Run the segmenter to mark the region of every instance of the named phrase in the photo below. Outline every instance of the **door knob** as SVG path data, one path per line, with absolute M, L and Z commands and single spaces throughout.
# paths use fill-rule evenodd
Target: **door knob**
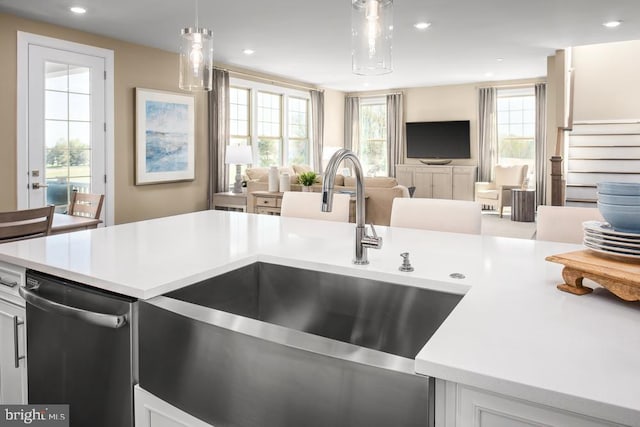
M 39 189 L 48 187 L 48 185 L 41 184 L 36 182 L 37 183 L 32 183 L 32 189 Z

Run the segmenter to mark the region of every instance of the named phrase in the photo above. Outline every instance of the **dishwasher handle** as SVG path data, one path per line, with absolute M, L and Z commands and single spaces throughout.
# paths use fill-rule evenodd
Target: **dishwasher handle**
M 20 285 L 19 293 L 26 302 L 42 310 L 49 312 L 56 313 L 83 321 L 90 324 L 115 329 L 125 326 L 128 320 L 126 315 L 114 315 L 94 312 L 58 303 L 45 298 Z

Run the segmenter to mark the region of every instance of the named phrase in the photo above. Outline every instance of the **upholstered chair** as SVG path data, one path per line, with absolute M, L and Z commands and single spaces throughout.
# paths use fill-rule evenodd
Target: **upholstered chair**
M 322 193 L 316 192 L 307 192 L 289 191 L 283 193 L 281 209 L 281 216 L 286 217 L 293 217 L 317 219 L 332 221 L 345 222 L 349 222 L 349 214 L 350 196 L 347 194 L 334 194 L 333 204 L 331 212 L 321 212 L 322 198 Z
M 494 168 L 494 180 L 491 182 L 475 182 L 475 201 L 498 210 L 501 218 L 503 215 L 503 208 L 506 206 L 511 206 L 511 189 L 525 189 L 528 165 L 522 165 L 508 166 L 496 165 Z
M 597 208 L 565 206 L 548 206 L 542 205 L 538 207 L 536 225 L 536 240 L 541 240 L 557 242 L 573 243 L 582 244 L 584 233 L 582 224 L 586 221 L 605 221 Z
M 455 200 L 423 198 L 395 198 L 393 202 L 390 223 L 391 227 L 399 227 L 471 234 L 481 234 L 481 206 L 478 202 Z

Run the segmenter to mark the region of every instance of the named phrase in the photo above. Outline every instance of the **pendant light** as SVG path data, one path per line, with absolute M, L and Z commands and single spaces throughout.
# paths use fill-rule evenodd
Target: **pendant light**
M 378 75 L 392 72 L 392 51 L 393 15 L 393 0 L 351 0 L 352 4 L 351 20 L 352 26 L 352 72 L 360 75 Z
M 179 85 L 180 89 L 190 91 L 208 91 L 212 89 L 213 51 L 213 46 L 212 31 L 198 26 L 198 0 L 195 0 L 195 27 L 188 27 L 181 30 L 180 47 L 180 62 Z

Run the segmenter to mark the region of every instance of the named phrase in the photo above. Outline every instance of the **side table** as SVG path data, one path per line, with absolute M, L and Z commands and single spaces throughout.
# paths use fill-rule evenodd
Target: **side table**
M 511 189 L 512 195 L 511 220 L 521 222 L 531 222 L 535 221 L 535 190 Z
M 213 196 L 213 209 L 219 210 L 223 210 L 236 211 L 246 212 L 247 208 L 247 193 L 242 193 L 222 192 L 220 193 L 215 193 Z
M 280 215 L 280 212 L 283 194 L 282 192 L 255 191 L 251 193 L 254 203 L 254 213 L 260 214 L 275 215 Z

